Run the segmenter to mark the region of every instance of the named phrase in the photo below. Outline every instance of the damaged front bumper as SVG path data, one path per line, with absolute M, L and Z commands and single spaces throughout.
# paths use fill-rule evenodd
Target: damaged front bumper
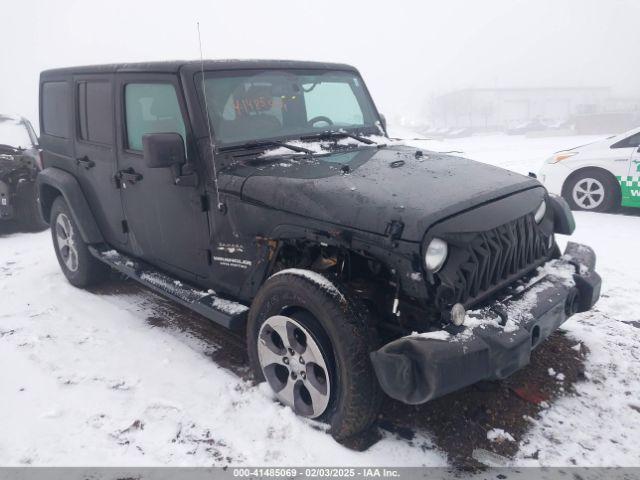
M 391 342 L 371 354 L 372 362 L 382 389 L 391 397 L 409 404 L 419 404 L 480 381 L 505 378 L 529 363 L 531 352 L 568 318 L 575 313 L 589 310 L 600 297 L 601 278 L 595 271 L 595 255 L 592 249 L 586 246 L 570 242 L 561 258 L 549 261 L 540 268 L 537 276 L 508 298 L 468 314 L 463 327 L 450 327 L 450 330 L 411 335 Z

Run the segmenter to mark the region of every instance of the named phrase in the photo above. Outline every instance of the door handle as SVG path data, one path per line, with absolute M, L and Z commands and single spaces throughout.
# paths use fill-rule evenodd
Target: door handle
M 95 166 L 95 162 L 89 159 L 89 157 L 85 155 L 85 156 L 77 158 L 76 162 L 78 166 L 84 166 L 84 168 L 88 170 L 94 167 Z
M 127 182 L 131 184 L 135 184 L 143 179 L 143 176 L 139 173 L 135 172 L 133 168 L 128 168 L 118 172 L 116 176 L 119 181 L 123 182 Z

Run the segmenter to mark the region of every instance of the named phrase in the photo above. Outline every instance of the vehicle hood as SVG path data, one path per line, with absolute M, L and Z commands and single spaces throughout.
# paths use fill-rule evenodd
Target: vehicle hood
M 523 190 L 540 186 L 538 180 L 465 158 L 417 149 L 406 145 L 380 148 L 363 148 L 354 152 L 336 153 L 313 159 L 290 159 L 251 168 L 244 167 L 234 172 L 246 178 L 238 186 L 243 199 L 303 217 L 311 218 L 336 225 L 384 235 L 391 221 L 401 221 L 404 226 L 401 239 L 420 242 L 429 226 L 456 213 Z

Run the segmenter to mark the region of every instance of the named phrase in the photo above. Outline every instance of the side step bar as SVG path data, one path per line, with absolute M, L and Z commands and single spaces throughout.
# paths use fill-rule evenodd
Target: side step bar
M 206 292 L 176 279 L 156 269 L 150 265 L 140 260 L 132 258 L 108 247 L 89 246 L 90 252 L 98 259 L 118 271 L 146 286 L 152 290 L 181 304 L 218 324 L 235 331 L 241 331 L 244 327 L 249 308 L 242 304 L 219 297 L 211 290 Z

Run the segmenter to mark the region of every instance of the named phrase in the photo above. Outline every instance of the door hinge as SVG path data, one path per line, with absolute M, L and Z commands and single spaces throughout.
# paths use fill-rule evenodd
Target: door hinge
M 210 198 L 208 194 L 204 194 L 200 196 L 201 204 L 201 211 L 206 212 L 210 211 Z
M 204 249 L 206 250 L 202 250 L 201 253 L 203 259 L 206 263 L 208 266 L 212 265 L 212 251 L 209 249 Z
M 125 234 L 129 233 L 129 230 L 128 223 L 126 220 L 122 220 L 121 224 L 122 228 L 122 232 Z

